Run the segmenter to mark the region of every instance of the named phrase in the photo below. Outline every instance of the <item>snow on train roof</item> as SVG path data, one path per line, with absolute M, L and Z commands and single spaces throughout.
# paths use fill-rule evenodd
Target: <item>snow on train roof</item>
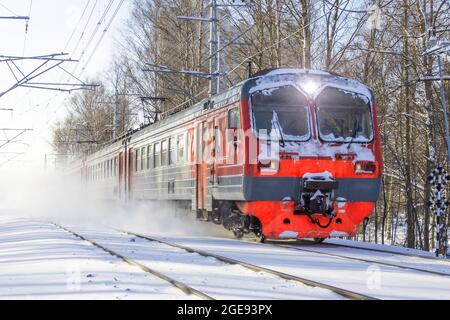
M 329 72 L 319 70 L 292 68 L 281 68 L 270 71 L 256 79 L 256 85 L 249 89 L 249 95 L 257 91 L 266 90 L 277 87 L 289 85 L 296 87 L 314 99 L 327 87 L 332 87 L 351 93 L 355 93 L 363 96 L 371 100 L 374 98 L 371 91 L 367 86 L 356 80 L 329 73 Z M 314 83 L 316 87 L 313 92 L 309 92 L 304 88 L 305 84 L 310 84 Z
M 265 76 L 270 76 L 284 74 L 292 73 L 301 74 L 310 74 L 317 75 L 328 76 L 332 75 L 330 73 L 325 71 L 312 69 L 294 68 L 279 68 L 272 70 L 265 74 Z
M 209 108 L 205 109 L 204 104 L 211 100 L 213 108 L 220 106 L 224 102 L 232 100 L 236 94 L 240 93 L 243 86 L 256 80 L 256 86 L 251 87 L 247 93 L 250 94 L 256 91 L 269 89 L 287 85 L 292 85 L 299 88 L 301 83 L 310 80 L 319 81 L 320 85 L 314 94 L 313 99 L 317 97 L 323 89 L 330 86 L 351 93 L 362 95 L 372 101 L 373 96 L 369 88 L 358 81 L 320 70 L 296 68 L 278 68 L 269 71 L 259 76 L 241 81 L 225 91 L 209 99 L 205 99 L 189 107 L 173 113 L 166 118 L 152 124 L 128 133 L 126 137 L 132 137 L 135 139 L 145 135 L 153 131 L 158 131 L 168 124 L 172 124 L 186 117 L 195 117 L 200 113 L 212 111 Z M 121 145 L 124 136 L 112 142 L 107 143 L 102 149 L 87 156 L 87 158 L 94 158 L 108 150 Z M 242 92 L 245 96 L 246 93 Z

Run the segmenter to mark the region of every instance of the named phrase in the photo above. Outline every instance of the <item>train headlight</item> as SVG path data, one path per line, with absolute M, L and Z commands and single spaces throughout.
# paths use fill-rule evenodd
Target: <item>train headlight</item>
M 316 82 L 312 81 L 308 81 L 306 82 L 301 84 L 302 89 L 308 94 L 310 95 L 314 93 L 319 87 L 319 84 Z
M 277 173 L 279 170 L 279 161 L 275 160 L 266 161 L 268 160 L 264 161 L 259 161 L 258 164 L 259 169 L 261 173 L 267 173 L 265 174 L 272 173 Z
M 355 173 L 359 173 L 363 174 L 364 173 L 374 173 L 376 170 L 376 166 L 375 162 L 371 161 L 357 161 L 355 164 Z

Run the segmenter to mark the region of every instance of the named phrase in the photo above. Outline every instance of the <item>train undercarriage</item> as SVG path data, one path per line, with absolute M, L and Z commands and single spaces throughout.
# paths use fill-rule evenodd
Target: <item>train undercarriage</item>
M 287 227 L 292 219 L 299 216 L 307 217 L 309 223 L 316 226 L 320 229 L 328 229 L 333 222 L 339 224 L 343 221 L 337 215 L 338 207 L 334 198 L 334 192 L 338 187 L 338 182 L 331 179 L 326 179 L 321 176 L 311 176 L 303 181 L 302 192 L 298 199 L 294 200 L 290 198 L 285 199 L 281 201 L 282 205 L 291 208 L 287 210 L 291 218 L 284 219 L 283 224 Z M 226 229 L 233 232 L 236 238 L 240 239 L 245 235 L 254 234 L 259 241 L 263 242 L 267 239 L 263 231 L 263 224 L 258 216 L 257 212 L 251 213 L 247 212 L 243 212 L 241 203 L 232 201 L 218 200 L 213 200 L 213 208 L 212 212 L 201 213 L 202 218 L 206 216 L 206 220 L 222 226 Z M 326 237 L 313 237 L 316 242 L 322 242 Z

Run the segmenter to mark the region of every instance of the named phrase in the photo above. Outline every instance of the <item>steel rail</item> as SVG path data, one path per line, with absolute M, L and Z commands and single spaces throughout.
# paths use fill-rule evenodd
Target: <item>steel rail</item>
M 205 257 L 210 257 L 225 263 L 235 265 L 239 265 L 255 272 L 264 272 L 275 275 L 283 279 L 294 281 L 310 286 L 329 290 L 351 300 L 379 300 L 373 297 L 348 290 L 330 285 L 288 274 L 278 271 L 237 260 L 201 250 L 174 243 L 164 240 L 124 230 L 117 230 L 117 231 L 146 240 L 163 244 L 184 250 L 191 253 L 195 253 Z
M 199 297 L 205 300 L 216 300 L 208 295 L 186 284 L 172 278 L 158 271 L 152 269 L 146 266 L 145 265 L 116 252 L 74 231 L 57 223 L 51 222 L 56 227 L 69 233 L 78 238 L 91 244 L 109 254 L 123 261 L 129 265 L 134 266 L 139 268 L 143 271 L 151 274 L 169 283 L 175 287 L 179 289 L 184 293 L 188 295 L 194 295 Z

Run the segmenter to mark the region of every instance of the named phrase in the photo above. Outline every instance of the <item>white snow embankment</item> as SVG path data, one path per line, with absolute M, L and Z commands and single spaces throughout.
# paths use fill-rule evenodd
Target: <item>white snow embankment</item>
M 319 252 L 326 254 L 335 255 L 342 257 L 346 257 L 350 259 L 358 259 L 375 262 L 373 263 L 387 264 L 404 268 L 413 268 L 431 272 L 435 272 L 447 275 L 450 277 L 450 261 L 441 259 L 430 259 L 430 256 L 410 256 L 411 251 L 403 250 L 394 250 L 397 252 L 387 252 L 373 251 L 373 249 L 378 250 L 384 250 L 374 246 L 365 246 L 365 249 L 361 247 L 355 247 L 350 243 L 346 247 L 336 246 L 326 246 L 327 241 L 324 245 L 316 246 L 309 244 L 296 243 L 286 246 L 296 249 Z M 406 253 L 409 255 L 403 255 L 398 253 Z
M 216 299 L 238 299 L 243 300 L 256 299 L 343 299 L 342 297 L 328 290 L 304 285 L 298 282 L 285 280 L 273 275 L 263 272 L 256 273 L 241 266 L 224 263 L 214 258 L 205 257 L 176 248 L 156 242 L 152 242 L 147 240 L 110 230 L 101 231 L 83 228 L 73 228 L 76 232 L 102 245 L 136 261 L 152 269 L 160 272 L 203 292 Z
M 155 277 L 127 264 L 85 241 L 81 240 L 62 230 L 58 229 L 50 224 L 21 219 L 0 217 L 0 299 L 189 299 L 191 298 L 169 284 Z
M 324 241 L 324 243 L 327 243 L 347 246 L 356 248 L 382 250 L 387 252 L 405 254 L 409 254 L 427 258 L 434 257 L 434 254 L 431 252 L 427 252 L 422 250 L 407 248 L 399 246 L 379 244 L 372 243 L 366 242 L 349 240 L 336 238 L 329 238 Z
M 396 267 L 341 258 L 327 256 L 319 253 L 304 252 L 292 249 L 268 245 L 226 239 L 189 237 L 178 237 L 174 236 L 163 238 L 167 241 L 198 249 L 271 269 L 338 287 L 381 299 L 450 299 L 450 277 L 430 274 L 424 272 L 404 269 Z

